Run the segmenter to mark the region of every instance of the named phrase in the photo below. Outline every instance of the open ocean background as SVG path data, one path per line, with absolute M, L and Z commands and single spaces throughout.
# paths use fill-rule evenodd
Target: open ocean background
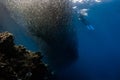
M 87 18 L 94 27 L 96 29 L 93 31 L 89 30 L 83 25 L 76 22 L 76 26 L 79 26 L 83 28 L 79 30 L 78 31 L 78 41 L 79 45 L 78 48 L 79 56 L 79 60 L 72 66 L 66 72 L 66 73 L 60 73 L 66 76 L 67 73 L 69 73 L 68 76 L 68 77 L 73 76 L 75 77 L 67 79 L 66 80 L 104 80 L 120 80 L 120 1 L 118 0 L 104 0 L 104 1 L 98 4 L 95 4 L 89 7 L 88 16 Z M 72 71 L 74 72 L 71 72 Z
M 89 9 L 87 12 L 88 16 L 85 16 L 85 17 L 94 28 L 96 30 L 89 30 L 83 23 L 78 20 L 75 20 L 74 23 L 75 27 L 77 27 L 78 45 L 78 49 L 79 57 L 77 61 L 75 62 L 70 66 L 60 71 L 58 74 L 59 79 L 57 80 L 120 80 L 120 0 L 102 0 L 101 2 L 97 3 L 95 2 L 88 6 L 88 4 L 82 4 L 82 7 L 85 8 Z M 13 33 L 15 36 L 15 42 L 18 44 L 22 44 L 30 50 L 35 51 L 39 51 L 39 48 L 37 44 L 32 37 L 29 36 L 29 34 L 26 34 L 26 30 L 20 27 L 13 27 L 15 26 L 19 26 L 19 25 L 14 23 L 14 21 L 8 19 L 9 16 L 6 16 L 6 23 L 2 23 L 1 26 L 4 25 L 4 26 L 7 25 L 3 28 L 1 27 L 1 31 L 6 31 L 6 30 Z M 11 27 L 14 29 L 10 29 L 10 25 Z M 81 4 L 77 4 L 77 6 L 79 5 Z M 8 26 L 9 24 L 9 27 L 7 27 Z

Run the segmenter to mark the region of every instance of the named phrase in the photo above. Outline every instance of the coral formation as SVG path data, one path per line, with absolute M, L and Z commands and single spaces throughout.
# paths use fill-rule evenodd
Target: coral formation
M 0 33 L 0 80 L 52 80 L 50 79 L 54 80 L 52 78 L 52 74 L 48 69 L 47 65 L 46 65 L 41 61 L 42 57 L 40 52 L 32 52 L 28 50 L 26 50 L 26 48 L 22 46 L 23 45 L 18 46 L 14 44 L 14 38 L 12 34 L 8 32 L 3 32 L 5 33 Z

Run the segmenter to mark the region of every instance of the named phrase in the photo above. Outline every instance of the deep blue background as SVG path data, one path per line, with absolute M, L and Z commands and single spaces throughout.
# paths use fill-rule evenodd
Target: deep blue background
M 104 2 L 102 3 L 93 5 L 88 8 L 90 9 L 88 12 L 89 16 L 87 17 L 86 17 L 90 23 L 94 26 L 95 30 L 93 31 L 88 30 L 84 25 L 77 22 L 76 21 L 76 26 L 82 26 L 78 31 L 78 39 L 79 47 L 78 45 L 79 51 L 78 49 L 79 55 L 79 60 L 68 69 L 65 74 L 61 73 L 61 74 L 65 75 L 68 73 L 69 73 L 68 77 L 70 77 L 69 80 L 120 80 L 120 1 L 115 0 L 113 1 Z M 69 76 L 74 76 L 73 78 Z M 68 80 L 67 77 L 66 80 Z M 74 72 L 71 72 L 72 71 Z

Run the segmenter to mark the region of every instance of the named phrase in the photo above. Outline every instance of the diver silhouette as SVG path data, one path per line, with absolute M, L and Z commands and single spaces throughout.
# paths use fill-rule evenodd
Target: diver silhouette
M 93 26 L 91 25 L 87 19 L 86 20 L 84 15 L 80 13 L 78 17 L 81 22 L 86 26 L 88 30 L 95 30 Z

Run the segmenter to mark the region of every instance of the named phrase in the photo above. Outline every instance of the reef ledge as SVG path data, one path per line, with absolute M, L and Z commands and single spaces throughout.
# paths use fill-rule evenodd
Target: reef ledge
M 2 32 L 4 33 L 0 33 L 0 80 L 53 80 L 52 77 L 53 76 L 52 72 L 49 71 L 47 65 L 45 64 L 41 61 L 42 57 L 40 52 L 32 52 L 26 49 L 24 46 L 20 45 L 15 45 L 14 40 L 14 38 L 12 34 L 8 32 Z

